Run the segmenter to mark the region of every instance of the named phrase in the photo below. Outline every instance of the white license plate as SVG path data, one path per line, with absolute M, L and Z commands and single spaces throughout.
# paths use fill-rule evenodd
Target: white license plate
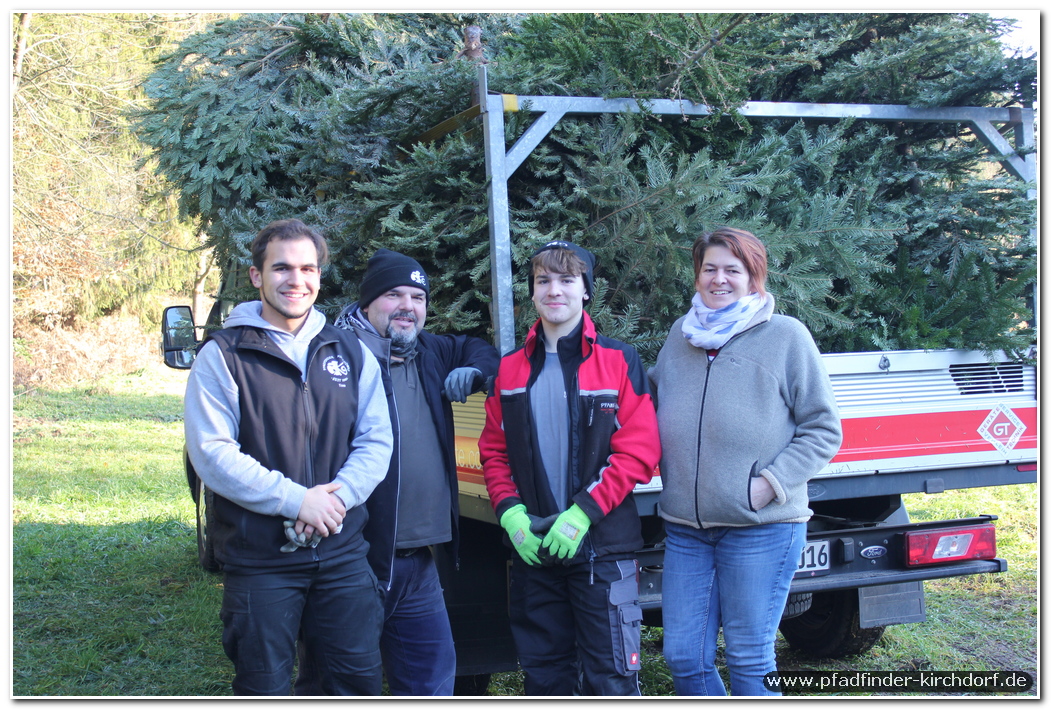
M 800 556 L 798 569 L 795 576 L 813 576 L 830 570 L 829 550 L 830 546 L 828 539 L 819 541 L 808 541 L 804 547 Z

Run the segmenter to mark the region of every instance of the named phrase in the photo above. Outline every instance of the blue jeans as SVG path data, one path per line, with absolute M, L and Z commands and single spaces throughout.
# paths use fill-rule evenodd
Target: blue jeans
M 392 695 L 431 696 L 453 696 L 456 667 L 456 657 L 451 628 L 441 585 L 432 552 L 424 546 L 410 557 L 395 557 L 391 588 L 385 597 L 385 621 L 380 644 L 387 683 Z
M 731 688 L 735 696 L 779 695 L 763 686 L 764 675 L 777 669 L 774 646 L 777 629 L 806 538 L 806 523 L 778 523 L 740 527 L 696 528 L 665 522 L 667 535 L 662 590 L 664 629 L 664 655 L 673 676 L 676 695 L 726 695 L 726 689 L 714 663 L 720 625 L 722 626 Z
M 363 556 L 358 559 L 330 560 L 292 570 L 273 570 L 225 565 L 221 617 L 223 623 L 222 644 L 235 669 L 233 690 L 236 695 L 290 695 L 297 636 L 308 639 L 315 650 L 315 680 L 322 693 L 329 695 L 379 695 L 382 687 L 382 673 L 379 643 L 382 614 L 381 593 L 373 572 Z

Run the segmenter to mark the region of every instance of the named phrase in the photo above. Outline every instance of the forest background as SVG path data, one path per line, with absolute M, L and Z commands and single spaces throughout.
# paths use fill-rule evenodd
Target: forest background
M 689 244 L 700 229 L 724 222 L 751 228 L 771 246 L 771 283 L 782 310 L 805 320 L 825 350 L 930 347 L 1004 348 L 1022 354 L 1033 339 L 1030 300 L 1035 276 L 1034 207 L 1025 184 L 1005 174 L 962 126 L 751 123 L 733 111 L 747 99 L 940 105 L 1033 106 L 1036 96 L 1036 52 L 1004 50 L 1010 20 L 969 13 L 403 14 L 14 13 L 12 18 L 12 380 L 14 393 L 141 369 L 145 358 L 156 359 L 160 308 L 192 301 L 200 322 L 225 273 L 244 261 L 246 241 L 269 219 L 298 215 L 321 225 L 335 248 L 320 306 L 329 313 L 354 297 L 364 259 L 377 245 L 400 249 L 426 262 L 436 278 L 432 327 L 488 334 L 488 268 L 483 159 L 477 134 L 464 130 L 434 144 L 412 143 L 418 134 L 469 106 L 475 71 L 462 34 L 467 25 L 479 26 L 492 89 L 509 93 L 689 98 L 717 108 L 712 119 L 681 123 L 644 116 L 564 121 L 510 183 L 515 266 L 520 268 L 535 245 L 553 237 L 579 238 L 600 257 L 597 321 L 609 333 L 634 343 L 650 362 L 668 325 L 686 306 L 690 290 Z M 524 129 L 524 119 L 510 117 L 509 140 Z

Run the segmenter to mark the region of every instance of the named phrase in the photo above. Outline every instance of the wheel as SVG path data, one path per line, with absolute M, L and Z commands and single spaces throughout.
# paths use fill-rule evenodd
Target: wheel
M 210 572 L 218 572 L 220 568 L 215 557 L 213 542 L 208 533 L 208 508 L 213 498 L 213 493 L 197 478 L 196 512 L 197 536 L 199 562 L 203 569 Z
M 478 674 L 472 675 L 455 676 L 454 695 L 459 696 L 482 696 L 486 695 L 491 679 L 491 674 Z
M 190 460 L 187 452 L 184 446 L 184 468 L 186 475 L 190 494 L 195 503 L 197 502 L 199 493 L 198 486 L 198 478 Z
M 787 600 L 785 609 L 782 615 L 782 620 L 785 620 L 796 617 L 804 613 L 810 609 L 813 595 L 810 593 L 802 593 L 798 594 L 790 594 Z
M 814 593 L 809 610 L 793 618 L 781 620 L 780 629 L 791 648 L 815 657 L 839 658 L 865 652 L 874 646 L 884 634 L 884 627 L 862 629 L 859 625 L 858 593 L 856 589 Z

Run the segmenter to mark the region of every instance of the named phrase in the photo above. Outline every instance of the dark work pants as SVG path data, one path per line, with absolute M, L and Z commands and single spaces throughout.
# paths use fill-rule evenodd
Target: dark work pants
M 640 695 L 639 687 L 641 610 L 638 601 L 637 561 L 633 560 L 601 560 L 568 566 L 531 567 L 515 554 L 511 574 L 510 605 L 511 628 L 520 662 L 525 675 L 525 694 L 530 695 Z
M 297 640 L 300 631 L 313 642 L 319 687 L 328 695 L 379 695 L 383 689 L 379 641 L 382 618 L 381 594 L 375 577 L 363 556 L 359 559 L 324 561 L 305 569 L 272 571 L 226 566 L 224 570 L 224 591 L 221 614 L 223 625 L 222 646 L 236 668 L 233 688 L 235 695 L 290 695 Z
M 384 619 L 381 637 L 381 649 L 384 673 L 392 696 L 453 696 L 456 667 L 456 655 L 452 632 L 437 568 L 430 548 L 422 547 L 410 556 L 398 556 L 394 560 L 391 588 L 384 595 Z M 300 667 L 295 686 L 295 694 L 304 696 L 325 694 L 316 686 L 312 643 L 306 643 L 301 636 L 299 653 Z

